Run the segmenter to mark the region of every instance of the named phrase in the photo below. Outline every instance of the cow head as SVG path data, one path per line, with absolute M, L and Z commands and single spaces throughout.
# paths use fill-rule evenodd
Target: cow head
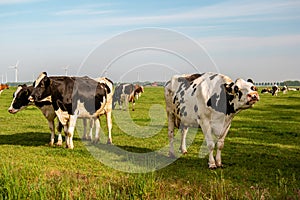
M 257 89 L 254 85 L 252 80 L 248 78 L 248 82 L 242 79 L 237 79 L 234 83 L 226 84 L 225 85 L 226 90 L 229 95 L 229 100 L 233 103 L 234 109 L 235 110 L 246 109 L 252 107 L 258 100 L 259 102 L 259 96 L 257 90 Z
M 30 101 L 37 101 L 35 102 L 41 101 L 46 98 L 50 96 L 51 94 L 50 82 L 51 82 L 50 78 L 48 77 L 46 72 L 42 72 L 37 79 L 33 84 L 34 89 L 33 90 L 29 98 Z
M 13 99 L 11 103 L 11 105 L 8 110 L 9 113 L 14 114 L 21 110 L 25 108 L 29 105 L 31 104 L 28 98 L 30 98 L 29 97 L 31 93 L 33 88 L 34 87 L 30 86 L 28 88 L 26 84 L 22 85 L 19 85 L 17 89 L 14 93 L 13 95 Z

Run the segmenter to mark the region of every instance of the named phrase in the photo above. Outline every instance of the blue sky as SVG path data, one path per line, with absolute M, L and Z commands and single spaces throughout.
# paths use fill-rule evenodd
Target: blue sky
M 19 81 L 31 80 L 42 71 L 46 71 L 51 75 L 64 75 L 64 66 L 70 66 L 67 72 L 71 75 L 80 75 L 99 76 L 105 67 L 95 64 L 101 60 L 94 60 L 95 69 L 85 71 L 82 67 L 92 51 L 117 35 L 133 30 L 153 27 L 171 30 L 187 36 L 195 41 L 207 51 L 217 67 L 208 69 L 203 66 L 198 66 L 199 71 L 217 71 L 235 79 L 239 77 L 244 78 L 250 77 L 257 81 L 276 81 L 300 79 L 300 1 L 282 0 L 266 1 L 262 0 L 220 1 L 215 0 L 205 1 L 193 0 L 185 1 L 181 0 L 149 1 L 91 1 L 25 0 L 0 0 L 0 50 L 1 54 L 0 65 L 0 78 L 14 81 L 14 70 L 7 67 L 15 64 L 19 59 Z M 174 60 L 174 68 L 179 67 L 171 72 L 165 72 L 157 66 L 147 66 L 135 72 L 133 77 L 124 78 L 124 81 L 132 81 L 137 77 L 142 80 L 164 80 L 174 73 L 193 73 L 194 71 L 178 61 L 176 67 L 175 58 L 169 58 Z M 116 80 L 121 76 L 116 74 L 119 66 L 115 66 L 114 70 L 109 71 L 107 75 Z M 124 73 L 130 71 L 133 66 L 127 63 Z M 175 45 L 180 46 L 180 40 L 171 41 Z M 126 38 L 127 43 L 140 42 Z M 144 56 L 138 54 L 139 58 Z M 166 63 L 161 63 L 160 67 Z

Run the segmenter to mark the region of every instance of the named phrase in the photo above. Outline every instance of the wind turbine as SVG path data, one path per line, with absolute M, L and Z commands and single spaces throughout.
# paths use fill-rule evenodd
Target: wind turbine
M 8 67 L 14 69 L 15 71 L 15 82 L 18 82 L 18 69 L 19 61 L 17 61 L 16 65 L 10 66 Z
M 69 65 L 68 65 L 63 68 L 65 72 L 65 76 L 69 75 L 68 74 L 68 71 Z

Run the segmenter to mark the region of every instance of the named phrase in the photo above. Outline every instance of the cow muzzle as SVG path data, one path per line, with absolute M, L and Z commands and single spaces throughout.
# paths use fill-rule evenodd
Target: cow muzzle
M 253 104 L 257 102 L 257 100 L 258 102 L 260 98 L 259 97 L 258 93 L 256 92 L 252 92 L 254 93 L 250 93 L 247 95 L 248 101 L 249 104 Z
M 9 113 L 14 114 L 18 112 L 18 110 L 10 107 L 8 110 Z

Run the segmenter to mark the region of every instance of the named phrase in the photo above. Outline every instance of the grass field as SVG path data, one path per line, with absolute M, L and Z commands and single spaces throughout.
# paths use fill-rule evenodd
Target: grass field
M 50 133 L 46 120 L 37 108 L 31 107 L 14 115 L 7 113 L 15 87 L 4 91 L 0 97 L 0 199 L 300 199 L 300 92 L 279 93 L 278 97 L 273 97 L 269 94 L 260 94 L 261 100 L 252 108 L 238 114 L 234 119 L 222 153 L 224 169 L 208 170 L 208 157 L 200 158 L 199 151 L 203 141 L 203 135 L 200 129 L 188 150 L 188 153 L 166 167 L 147 173 L 131 173 L 118 170 L 131 168 L 130 158 L 118 158 L 118 151 L 111 151 L 114 147 L 129 152 L 144 153 L 151 152 L 168 147 L 167 126 L 163 110 L 164 106 L 163 88 L 146 87 L 144 93 L 138 101 L 134 112 L 130 111 L 131 120 L 126 121 L 127 117 L 119 117 L 127 113 L 119 110 L 114 111 L 114 123 L 112 135 L 114 146 L 109 148 L 105 143 L 106 139 L 105 119 L 101 118 L 105 136 L 101 137 L 100 144 L 94 145 L 88 142 L 82 142 L 80 136 L 82 128 L 78 127 L 74 140 L 75 150 L 69 150 L 62 147 L 49 147 Z M 106 157 L 111 161 L 111 165 L 104 164 L 98 160 Z M 167 151 L 164 150 L 161 156 L 167 159 Z M 142 138 L 134 134 L 144 134 Z M 157 161 L 149 160 L 150 164 Z M 137 129 L 142 127 L 141 133 Z M 98 151 L 97 156 L 93 150 Z

